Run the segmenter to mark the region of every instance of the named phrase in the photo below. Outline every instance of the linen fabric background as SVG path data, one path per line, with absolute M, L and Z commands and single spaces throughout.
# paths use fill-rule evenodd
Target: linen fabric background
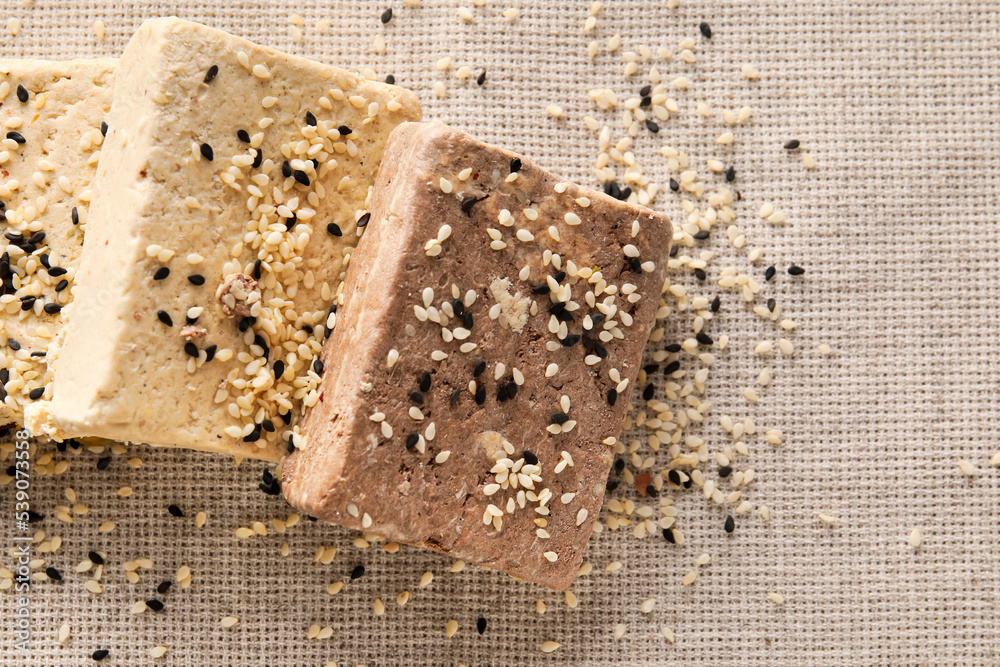
M 586 559 L 595 569 L 572 585 L 580 604 L 570 609 L 562 595 L 472 566 L 451 575 L 451 559 L 406 547 L 396 554 L 353 547 L 351 532 L 305 521 L 284 534 L 237 541 L 234 528 L 293 511 L 256 489 L 264 464 L 196 453 L 133 447 L 144 466 L 136 471 L 117 456 L 109 471 L 97 473 L 95 454 L 64 455 L 71 467 L 62 477 L 34 477 L 35 509 L 50 515 L 39 527 L 64 543 L 46 562 L 61 569 L 65 581 L 32 586 L 35 647 L 30 661 L 12 648 L 13 593 L 0 592 L 0 665 L 83 665 L 99 647 L 112 651 L 104 665 L 458 665 L 1000 665 L 1000 470 L 988 461 L 1000 447 L 1000 281 L 997 7 L 993 2 L 890 0 L 683 0 L 675 10 L 662 1 L 606 0 L 593 32 L 582 30 L 591 2 L 426 1 L 417 10 L 400 2 L 34 0 L 0 3 L 0 52 L 5 57 L 69 58 L 119 54 L 142 19 L 174 13 L 289 52 L 356 70 L 368 67 L 419 93 L 426 114 L 518 151 L 559 173 L 593 187 L 597 139 L 580 121 L 590 113 L 622 136 L 620 111 L 601 113 L 587 95 L 588 88 L 612 87 L 622 99 L 637 94 L 645 76 L 622 77 L 623 58 L 604 49 L 608 36 L 622 34 L 622 51 L 668 46 L 673 60 L 653 59 L 666 78 L 689 76 L 691 90 L 670 92 L 684 112 L 637 138 L 634 153 L 661 191 L 652 205 L 682 223 L 681 197 L 668 192 L 666 159 L 656 153 L 664 144 L 687 151 L 713 189 L 723 181 L 704 170 L 704 159 L 715 156 L 736 167 L 737 223 L 764 257 L 753 266 L 726 241 L 723 224 L 700 247 L 717 251 L 704 284 L 678 270 L 671 277 L 697 296 L 722 295 L 723 307 L 706 331 L 731 336 L 709 375 L 710 418 L 690 432 L 706 438 L 713 453 L 732 440 L 719 426 L 719 415 L 753 416 L 759 433 L 747 439 L 757 479 L 743 494 L 756 509 L 738 518 L 732 536 L 722 530 L 726 513 L 693 490 L 676 496 L 684 545 L 669 545 L 659 534 L 639 540 L 626 528 L 593 536 Z M 752 274 L 800 326 L 786 334 L 754 315 L 737 293 L 717 287 L 719 271 L 730 264 Z M 101 596 L 90 595 L 73 568 L 93 548 L 108 552 Z M 728 148 L 713 141 L 726 129 L 717 111 L 745 104 L 755 111 Z M 1 566 L 10 567 L 12 486 L 0 487 Z M 53 517 L 68 485 L 91 510 L 68 526 Z M 783 335 L 796 344 L 794 357 L 753 355 L 755 343 Z M 194 585 L 158 597 L 153 589 L 186 564 Z M 691 336 L 691 313 L 669 317 L 664 344 Z M 766 364 L 775 378 L 755 406 L 742 396 Z M 126 582 L 122 562 L 145 556 L 156 563 L 135 585 Z M 756 215 L 764 201 L 787 213 L 789 224 L 774 227 Z M 132 603 L 154 597 L 165 599 L 165 612 L 131 615 Z M 682 38 L 695 37 L 698 64 L 685 64 L 676 56 Z M 318 545 L 340 548 L 330 565 L 313 562 Z M 336 630 L 327 641 L 305 638 L 313 622 Z M 769 427 L 784 431 L 784 446 L 767 445 L 761 433 Z M 288 36 L 291 13 L 304 17 L 303 40 Z M 695 102 L 710 102 L 716 115 L 710 122 L 694 113 Z M 922 547 L 908 548 L 907 535 L 918 525 L 925 535 Z M 750 82 L 739 73 L 744 62 L 756 66 L 761 79 Z M 1 30 L 12 16 L 23 22 L 16 38 Z M 590 39 L 600 40 L 601 54 L 592 61 L 585 51 Z M 433 67 L 446 54 L 456 61 L 448 73 Z M 455 79 L 456 67 L 470 65 L 474 80 Z M 801 151 L 815 155 L 817 169 L 803 169 Z M 55 641 L 63 622 L 73 629 L 68 643 Z M 193 516 L 204 508 L 209 525 L 197 531 Z M 385 55 L 371 48 L 377 33 L 388 41 Z M 548 104 L 563 106 L 565 119 L 546 116 Z M 790 263 L 808 269 L 800 279 L 784 273 Z M 696 584 L 681 586 L 685 571 L 700 570 Z M 107 37 L 98 43 L 92 25 L 104 20 Z M 775 263 L 776 280 L 763 284 L 762 270 Z M 437 575 L 426 589 L 416 585 L 425 570 Z M 331 597 L 326 585 L 345 579 L 344 591 Z M 99 535 L 97 525 L 116 520 L 116 532 Z M 187 512 L 182 520 L 166 514 L 170 502 Z M 357 563 L 368 568 L 362 580 L 348 580 Z M 170 650 L 159 662 L 148 655 L 159 644 Z M 799 152 L 781 149 L 791 137 L 803 141 Z M 387 604 L 383 617 L 371 612 L 376 596 Z M 384 27 L 378 17 L 390 5 L 396 16 Z M 961 474 L 960 458 L 976 466 L 975 476 Z M 538 650 L 544 640 L 562 644 L 553 654 Z M 433 82 L 446 82 L 447 98 L 434 96 Z M 459 6 L 473 10 L 474 24 L 459 19 Z M 449 618 L 460 623 L 454 638 L 444 636 Z M 769 524 L 756 514 L 759 504 L 772 508 Z M 517 7 L 518 19 L 504 22 L 500 11 Z M 658 632 L 664 624 L 677 635 L 673 645 Z M 702 20 L 713 28 L 711 41 L 698 34 Z M 403 589 L 412 593 L 405 608 L 394 602 Z M 239 625 L 223 630 L 219 619 L 232 615 Z M 114 494 L 124 484 L 135 489 L 127 500 Z M 313 27 L 322 18 L 333 22 L 323 35 Z M 617 574 L 603 571 L 615 559 L 625 564 Z M 712 557 L 706 568 L 693 563 L 703 551 Z M 653 596 L 653 612 L 640 613 L 640 603 Z M 784 595 L 783 607 L 770 602 L 767 592 Z M 480 615 L 489 622 L 482 637 L 475 629 Z M 834 349 L 827 358 L 816 351 L 821 342 Z M 667 465 L 665 447 L 654 470 Z M 293 554 L 278 555 L 284 540 Z

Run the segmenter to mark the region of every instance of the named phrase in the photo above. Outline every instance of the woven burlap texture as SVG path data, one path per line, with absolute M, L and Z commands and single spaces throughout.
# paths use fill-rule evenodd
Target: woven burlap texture
M 419 9 L 400 2 L 195 1 L 3 0 L 0 10 L 2 56 L 62 58 L 118 54 L 142 19 L 175 13 L 281 49 L 356 70 L 370 67 L 419 93 L 427 119 L 439 119 L 529 156 L 548 168 L 591 186 L 598 141 L 581 120 L 590 113 L 622 135 L 620 111 L 604 114 L 589 100 L 587 89 L 609 86 L 623 99 L 637 94 L 645 75 L 623 78 L 624 60 L 603 47 L 610 35 L 623 34 L 622 52 L 664 46 L 679 54 L 681 39 L 695 37 L 697 64 L 655 59 L 666 79 L 688 75 L 692 90 L 672 92 L 684 113 L 636 139 L 635 155 L 661 190 L 653 205 L 683 223 L 682 198 L 669 192 L 664 144 L 686 150 L 704 173 L 704 160 L 715 156 L 736 167 L 737 223 L 764 255 L 755 266 L 727 242 L 723 224 L 701 246 L 718 252 L 701 284 L 687 271 L 671 275 L 694 295 L 722 295 L 722 310 L 706 331 L 731 338 L 711 369 L 708 398 L 716 404 L 704 425 L 690 431 L 707 439 L 711 453 L 732 442 L 719 426 L 720 414 L 754 418 L 759 432 L 747 440 L 757 478 L 743 494 L 756 510 L 739 517 L 732 536 L 722 530 L 726 511 L 692 492 L 676 494 L 684 545 L 670 545 L 659 535 L 636 540 L 629 527 L 593 536 L 587 556 L 595 570 L 572 585 L 580 604 L 571 609 L 562 595 L 473 567 L 449 574 L 451 559 L 406 547 L 396 554 L 355 547 L 351 532 L 305 521 L 283 534 L 236 541 L 235 528 L 288 515 L 292 509 L 256 489 L 264 465 L 196 453 L 133 447 L 144 466 L 135 470 L 117 456 L 108 472 L 96 472 L 94 454 L 57 454 L 71 463 L 65 476 L 34 478 L 35 507 L 49 516 L 39 526 L 64 544 L 46 560 L 64 573 L 63 583 L 38 583 L 31 593 L 36 643 L 30 660 L 13 649 L 10 626 L 14 595 L 0 592 L 0 665 L 84 665 L 99 647 L 112 651 L 105 664 L 124 665 L 483 665 L 1000 665 L 1000 470 L 988 462 L 1000 446 L 1000 295 L 998 22 L 995 3 L 963 0 L 683 0 L 676 10 L 661 1 L 605 0 L 595 30 L 584 32 L 590 1 L 424 1 Z M 785 333 L 752 313 L 737 293 L 715 285 L 728 264 L 753 275 L 799 328 Z M 88 593 L 73 568 L 93 548 L 108 553 L 101 596 Z M 729 147 L 714 144 L 725 128 L 717 112 L 747 104 L 755 110 Z M 91 510 L 68 526 L 53 517 L 68 485 Z M 796 343 L 795 356 L 754 356 L 755 343 L 783 335 Z M 193 572 L 192 587 L 156 597 L 154 588 L 186 564 Z M 692 336 L 690 312 L 667 320 L 664 344 Z M 742 396 L 765 365 L 775 377 L 756 406 Z M 123 562 L 145 556 L 155 562 L 136 585 L 125 581 Z M 11 536 L 12 486 L 0 488 L 0 536 Z M 774 227 L 756 216 L 765 201 L 788 214 L 789 224 Z M 166 600 L 164 612 L 131 615 L 133 602 L 155 597 Z M 313 562 L 318 545 L 340 548 L 330 565 Z M 313 623 L 335 628 L 329 640 L 306 639 Z M 770 427 L 784 431 L 784 446 L 767 445 L 761 432 Z M 305 19 L 301 42 L 288 33 L 292 13 Z M 697 101 L 709 102 L 717 115 L 709 122 L 694 113 Z M 917 525 L 925 534 L 922 547 L 910 549 L 906 538 Z M 756 66 L 761 79 L 749 82 L 739 71 L 744 62 Z M 23 23 L 16 37 L 1 29 L 12 16 Z M 108 26 L 103 44 L 93 34 L 97 18 Z M 73 629 L 65 645 L 55 640 L 63 622 Z M 446 54 L 455 59 L 448 73 L 433 67 Z M 473 80 L 459 81 L 454 70 L 470 64 Z M 563 106 L 565 119 L 547 117 L 548 104 Z M 783 270 L 794 263 L 808 270 L 795 280 Z M 803 168 L 801 151 L 815 155 L 817 169 Z M 681 586 L 683 574 L 699 568 L 697 583 Z M 589 59 L 586 44 L 600 39 L 601 54 Z M 781 149 L 790 137 L 803 141 L 799 152 Z M 170 649 L 161 661 L 148 656 L 157 644 Z M 388 42 L 384 55 L 372 49 L 375 34 Z M 959 472 L 960 458 L 977 468 L 974 477 Z M 98 524 L 115 520 L 116 532 L 99 535 Z M 389 5 L 396 15 L 385 27 L 378 16 Z M 764 284 L 763 269 L 776 264 L 776 280 Z M 198 510 L 208 511 L 206 528 L 193 526 Z M 772 508 L 769 524 L 756 514 L 759 504 Z M 545 640 L 562 644 L 553 654 L 539 651 Z M 428 587 L 417 587 L 425 570 L 437 575 Z M 240 618 L 235 628 L 220 628 L 224 615 Z M 702 20 L 713 28 L 711 41 L 698 34 Z M 349 581 L 358 563 L 368 568 L 363 579 Z M 167 515 L 170 502 L 186 511 L 181 519 Z M 345 588 L 331 597 L 326 586 L 341 579 Z M 472 24 L 458 17 L 459 6 L 473 10 Z M 653 596 L 656 608 L 644 615 L 639 604 Z M 445 637 L 447 620 L 458 620 L 458 633 Z M 663 639 L 660 626 L 673 628 L 676 644 Z M 435 81 L 445 82 L 447 98 L 434 96 Z M 521 13 L 511 22 L 499 13 L 513 6 Z M 385 615 L 372 613 L 376 597 L 386 602 Z M 412 591 L 406 607 L 394 601 L 402 590 Z M 693 563 L 703 551 L 712 557 L 706 568 Z M 322 18 L 333 22 L 322 35 L 313 26 Z M 114 493 L 126 484 L 135 490 L 126 500 Z M 768 600 L 769 591 L 784 595 L 783 607 Z M 489 621 L 481 637 L 475 627 L 479 616 Z M 473 78 L 483 68 L 488 74 L 481 88 Z M 0 566 L 11 567 L 5 541 Z

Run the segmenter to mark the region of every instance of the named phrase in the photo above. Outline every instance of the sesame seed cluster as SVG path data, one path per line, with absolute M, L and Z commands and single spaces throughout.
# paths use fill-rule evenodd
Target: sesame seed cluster
M 68 62 L 24 61 L 13 60 L 0 63 L 0 214 L 4 226 L 0 243 L 0 345 L 0 421 L 22 423 L 25 405 L 52 397 L 52 365 L 65 322 L 64 310 L 70 303 L 93 192 L 91 186 L 107 128 L 102 121 L 110 108 L 114 66 L 114 60 L 91 60 Z

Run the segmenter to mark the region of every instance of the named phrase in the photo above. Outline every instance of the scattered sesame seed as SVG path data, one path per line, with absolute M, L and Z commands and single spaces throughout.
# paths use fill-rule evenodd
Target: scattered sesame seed
M 768 592 L 768 597 L 773 603 L 780 606 L 784 604 L 784 597 L 780 594 L 776 592 Z

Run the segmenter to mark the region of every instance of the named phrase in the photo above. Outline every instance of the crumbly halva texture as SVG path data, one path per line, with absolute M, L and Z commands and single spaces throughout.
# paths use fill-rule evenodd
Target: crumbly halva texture
M 557 589 L 568 587 L 578 569 L 601 503 L 617 439 L 664 284 L 672 225 L 660 214 L 566 182 L 508 152 L 440 124 L 404 123 L 392 133 L 375 188 L 368 232 L 358 248 L 346 280 L 340 324 L 324 347 L 322 395 L 301 422 L 304 445 L 284 462 L 283 492 L 291 504 L 321 519 L 445 553 Z
M 91 186 L 103 145 L 102 124 L 111 104 L 116 60 L 108 59 L 66 61 L 18 60 L 0 61 L 0 210 L 4 223 L 0 246 L 0 356 L 0 424 L 22 423 L 25 406 L 52 397 L 52 366 L 66 322 L 67 306 L 71 302 L 93 190 Z
M 104 153 L 94 185 L 95 196 L 76 294 L 76 318 L 67 331 L 51 402 L 35 407 L 28 419 L 31 430 L 59 437 L 92 436 L 279 460 L 289 445 L 300 408 L 316 402 L 322 367 L 317 358 L 324 338 L 333 327 L 340 283 L 367 216 L 367 202 L 389 132 L 402 121 L 420 119 L 420 106 L 411 92 L 298 57 L 286 55 L 196 23 L 170 18 L 145 21 L 122 55 Z

